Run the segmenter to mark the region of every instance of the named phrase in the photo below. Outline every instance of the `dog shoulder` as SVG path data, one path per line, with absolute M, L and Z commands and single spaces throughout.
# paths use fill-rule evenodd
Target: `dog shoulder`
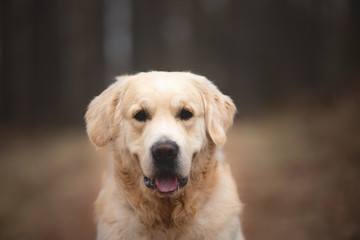
M 126 200 L 119 190 L 120 190 L 116 185 L 115 179 L 109 174 L 105 173 L 103 179 L 103 187 L 95 203 L 96 216 L 98 224 L 97 229 L 97 240 L 114 239 L 147 239 L 144 232 L 143 227 L 136 217 L 132 208 L 128 204 Z
M 199 212 L 196 221 L 198 226 L 194 226 L 194 232 L 198 232 L 204 239 L 236 239 L 237 233 L 240 232 L 240 222 L 239 217 L 242 209 L 242 205 L 239 199 L 234 179 L 233 178 L 228 164 L 224 162 L 220 162 L 218 170 L 219 177 L 218 182 L 208 201 Z

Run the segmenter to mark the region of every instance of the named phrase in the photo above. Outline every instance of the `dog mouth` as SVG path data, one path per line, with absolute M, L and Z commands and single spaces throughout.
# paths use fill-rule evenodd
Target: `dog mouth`
M 186 185 L 188 181 L 188 177 L 182 178 L 180 178 L 174 175 L 168 174 L 164 174 L 156 176 L 152 179 L 148 178 L 149 177 L 144 176 L 144 183 L 147 187 L 152 189 L 162 194 L 174 193 L 175 192 L 179 190 Z

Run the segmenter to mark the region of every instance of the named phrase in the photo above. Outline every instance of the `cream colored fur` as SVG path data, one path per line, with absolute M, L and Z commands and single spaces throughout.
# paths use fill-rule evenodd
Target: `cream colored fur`
M 235 184 L 228 165 L 221 157 L 220 149 L 226 141 L 226 129 L 231 126 L 236 109 L 230 98 L 224 95 L 208 80 L 204 77 L 189 73 L 179 72 L 148 72 L 120 78 L 90 103 L 86 116 L 87 130 L 90 139 L 95 146 L 100 147 L 110 144 L 112 155 L 108 169 L 104 175 L 103 187 L 96 201 L 96 213 L 98 224 L 98 240 L 108 240 L 133 239 L 137 240 L 214 239 L 243 239 L 239 219 L 241 207 Z M 160 194 L 146 187 L 143 181 L 144 176 L 154 177 L 154 172 L 150 150 L 153 143 L 162 139 L 169 139 L 179 144 L 179 176 L 189 178 L 188 184 L 173 194 Z M 182 108 L 189 110 L 194 116 L 188 120 L 182 120 L 177 117 Z M 143 122 L 135 120 L 134 115 L 140 110 L 145 110 L 149 118 Z

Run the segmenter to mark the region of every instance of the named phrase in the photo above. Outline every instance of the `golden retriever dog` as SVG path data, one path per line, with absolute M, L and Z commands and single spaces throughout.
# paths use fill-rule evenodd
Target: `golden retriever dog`
M 229 166 L 222 158 L 221 149 L 226 139 L 226 131 L 232 124 L 236 109 L 231 99 L 223 94 L 208 80 L 204 77 L 184 72 L 149 72 L 128 76 L 122 76 L 91 102 L 86 113 L 87 133 L 92 143 L 98 148 L 110 144 L 111 154 L 108 168 L 104 176 L 103 187 L 96 201 L 97 231 L 97 240 L 145 240 L 149 239 L 158 240 L 243 239 L 239 218 L 241 207 L 236 188 Z

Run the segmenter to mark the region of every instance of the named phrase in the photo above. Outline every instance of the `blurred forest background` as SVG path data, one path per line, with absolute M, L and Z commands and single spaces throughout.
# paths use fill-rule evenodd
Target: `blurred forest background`
M 83 117 L 89 102 L 113 81 L 115 76 L 149 70 L 190 71 L 206 76 L 217 84 L 222 91 L 233 98 L 238 108 L 237 122 L 230 132 L 225 151 L 237 180 L 240 195 L 246 206 L 243 215 L 243 227 L 248 240 L 360 239 L 360 56 L 360 0 L 258 0 L 254 1 L 234 0 L 161 1 L 119 0 L 1 0 L 0 5 L 0 239 L 94 239 L 95 233 L 92 204 L 100 187 L 100 181 L 107 154 L 106 150 L 95 151 L 86 137 Z

